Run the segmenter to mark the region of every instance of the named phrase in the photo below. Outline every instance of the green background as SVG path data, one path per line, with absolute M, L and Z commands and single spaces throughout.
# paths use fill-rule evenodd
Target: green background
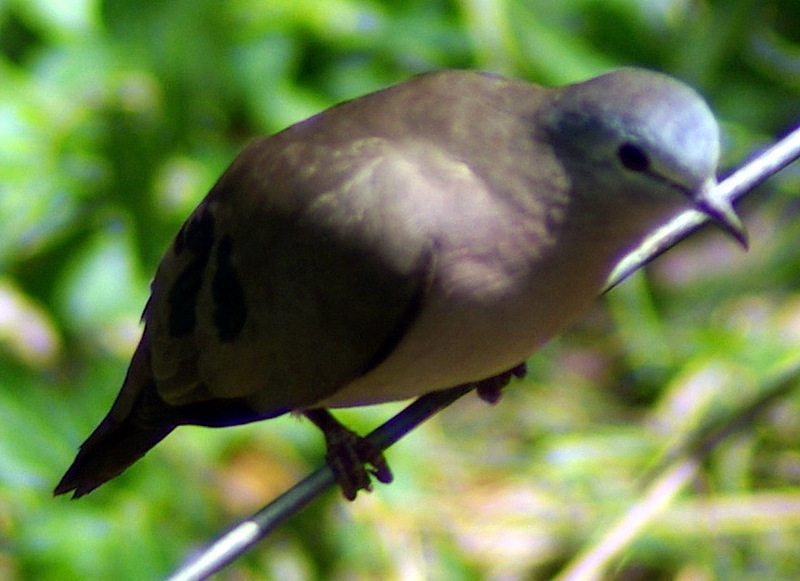
M 436 68 L 480 68 L 552 85 L 574 82 L 625 64 L 650 67 L 681 77 L 706 96 L 724 126 L 724 172 L 800 121 L 800 1 L 586 0 L 462 1 L 264 0 L 0 0 L 0 580 L 159 579 L 224 528 L 280 493 L 322 461 L 321 436 L 306 422 L 291 417 L 225 430 L 182 427 L 122 476 L 78 502 L 50 495 L 80 443 L 111 405 L 140 332 L 138 321 L 154 268 L 176 230 L 232 158 L 253 136 L 269 134 L 336 103 Z M 643 494 L 643 480 L 671 450 L 716 417 L 735 412 L 766 387 L 777 365 L 796 359 L 800 340 L 800 170 L 790 167 L 753 193 L 742 207 L 753 241 L 746 255 L 713 229 L 694 237 L 606 296 L 576 327 L 532 358 L 530 378 L 514 384 L 495 408 L 468 396 L 388 452 L 397 481 L 349 504 L 331 491 L 218 577 L 227 580 L 275 579 L 288 580 L 548 579 L 596 539 Z M 795 390 L 715 448 L 687 489 L 615 559 L 607 577 L 622 580 L 793 580 L 800 569 L 800 398 Z M 349 424 L 365 432 L 400 408 L 395 405 L 341 412 Z

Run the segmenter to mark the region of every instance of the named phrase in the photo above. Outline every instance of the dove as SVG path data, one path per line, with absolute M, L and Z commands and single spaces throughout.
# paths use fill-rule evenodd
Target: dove
M 271 136 L 255 140 L 240 153 L 181 227 L 157 269 L 143 316 L 144 328 L 119 394 L 107 415 L 84 443 L 54 492 L 80 497 L 121 473 L 179 425 L 230 426 L 296 413 L 308 418 L 324 432 L 328 460 L 347 499 L 393 477 L 384 456 L 334 418 L 329 409 L 401 400 L 462 385 L 475 385 L 483 398 L 493 402 L 511 377 L 524 375 L 524 360 L 577 319 L 593 303 L 615 263 L 655 228 L 685 208 L 702 211 L 743 245 L 747 232 L 729 202 L 715 195 L 720 130 L 711 109 L 693 89 L 660 73 L 630 67 L 564 87 L 548 88 L 494 74 L 460 70 L 432 72 L 338 105 Z

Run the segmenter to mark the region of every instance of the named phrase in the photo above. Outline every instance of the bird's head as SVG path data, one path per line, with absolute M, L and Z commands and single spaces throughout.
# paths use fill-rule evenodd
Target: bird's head
M 555 151 L 576 179 L 575 187 L 581 195 L 593 197 L 614 196 L 618 202 L 639 207 L 645 212 L 652 202 L 676 209 L 687 204 L 706 214 L 742 245 L 746 245 L 746 231 L 730 202 L 716 195 L 716 171 L 719 158 L 719 127 L 708 105 L 694 90 L 676 80 L 661 74 L 639 69 L 622 69 L 584 82 L 557 89 L 551 105 L 544 110 L 542 122 Z

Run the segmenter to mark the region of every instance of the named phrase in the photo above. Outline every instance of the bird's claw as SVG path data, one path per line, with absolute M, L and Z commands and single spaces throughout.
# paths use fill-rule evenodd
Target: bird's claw
M 510 381 L 512 377 L 523 378 L 527 372 L 526 364 L 522 363 L 514 368 L 495 376 L 476 382 L 475 387 L 477 394 L 483 401 L 493 405 L 499 402 L 502 396 L 502 390 Z
M 371 476 L 382 483 L 390 483 L 393 479 L 391 471 L 380 449 L 365 438 L 358 435 L 341 424 L 326 410 L 321 409 L 307 410 L 304 414 L 322 430 L 326 441 L 326 459 L 346 499 L 353 501 L 359 490 L 372 491 Z
M 345 428 L 331 437 L 326 436 L 327 448 L 326 458 L 346 499 L 353 501 L 359 490 L 372 491 L 371 476 L 383 483 L 390 483 L 393 477 L 388 465 L 382 453 L 366 439 Z

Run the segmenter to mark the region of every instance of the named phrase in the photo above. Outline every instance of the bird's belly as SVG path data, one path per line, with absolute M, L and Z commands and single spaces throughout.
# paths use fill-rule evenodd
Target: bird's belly
M 317 404 L 322 407 L 348 407 L 405 399 L 494 376 L 516 366 L 582 314 L 595 297 L 602 277 L 591 276 L 583 280 L 559 276 L 544 281 L 540 276 L 537 284 L 516 284 L 503 288 L 482 289 L 470 286 L 470 292 L 459 294 L 443 289 L 435 294 L 394 351 L 375 368 Z

